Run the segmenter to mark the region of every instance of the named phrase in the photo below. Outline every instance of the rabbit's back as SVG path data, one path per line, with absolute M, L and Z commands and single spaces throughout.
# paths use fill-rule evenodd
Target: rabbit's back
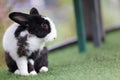
M 20 24 L 15 23 L 11 25 L 6 31 L 3 37 L 3 46 L 4 50 L 10 54 L 14 54 L 15 55 L 13 56 L 17 56 L 16 51 L 17 53 L 17 39 L 15 38 L 15 34 L 14 34 L 19 25 Z M 15 58 L 16 57 L 14 57 L 14 58 Z
M 14 34 L 16 30 L 19 25 L 16 23 L 15 23 L 11 25 L 6 31 L 3 37 L 3 47 L 7 52 L 7 50 L 16 49 L 14 48 L 18 45 L 16 45 L 17 41 L 17 39 L 16 39 Z

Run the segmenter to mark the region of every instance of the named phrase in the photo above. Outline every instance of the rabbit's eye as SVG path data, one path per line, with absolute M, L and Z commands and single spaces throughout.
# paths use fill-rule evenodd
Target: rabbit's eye
M 41 27 L 46 30 L 50 29 L 49 28 L 48 25 L 43 23 L 42 25 L 41 23 Z

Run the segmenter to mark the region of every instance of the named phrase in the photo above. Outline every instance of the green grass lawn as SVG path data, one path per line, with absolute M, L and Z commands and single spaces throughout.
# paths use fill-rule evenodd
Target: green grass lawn
M 6 67 L 1 67 L 0 70 L 0 80 L 120 80 L 120 41 L 120 31 L 116 31 L 118 32 L 113 32 L 109 34 L 106 36 L 106 40 L 102 47 L 98 49 L 93 47 L 94 46 L 90 43 L 88 43 L 88 49 L 86 53 L 81 53 L 81 55 L 78 51 L 78 49 L 77 45 L 73 45 L 57 51 L 52 52 L 52 54 L 49 54 L 49 71 L 46 73 L 40 73 L 36 76 L 32 76 L 26 77 L 17 76 L 8 72 Z

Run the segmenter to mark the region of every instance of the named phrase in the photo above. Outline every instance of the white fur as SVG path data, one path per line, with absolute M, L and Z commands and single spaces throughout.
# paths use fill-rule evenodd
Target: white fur
M 20 75 L 20 70 L 17 69 L 14 73 L 14 74 L 19 75 Z
M 18 66 L 19 70 L 18 68 L 14 73 L 14 74 L 19 75 L 25 75 L 25 76 L 29 75 L 28 70 L 27 62 L 27 58 L 26 57 L 23 57 L 19 58 L 16 62 Z
M 27 64 L 28 66 L 27 58 L 23 56 L 23 57 L 18 58 L 16 62 L 19 70 L 20 71 L 20 75 L 29 75 L 28 71 L 28 67 Z
M 48 70 L 49 69 L 45 66 L 43 66 L 40 70 L 40 72 L 47 72 Z
M 33 51 L 31 52 L 38 50 L 38 49 L 42 50 L 45 45 L 45 42 L 41 39 L 37 38 L 37 37 L 33 35 L 29 37 L 27 41 L 28 45 L 29 43 L 28 49 L 29 47 L 30 51 Z
M 51 19 L 47 17 L 44 17 L 45 19 L 49 21 L 51 29 L 51 32 L 46 36 L 44 40 L 46 41 L 44 42 L 47 42 L 55 40 L 57 36 L 57 34 L 56 30 L 55 25 Z
M 6 31 L 3 38 L 3 47 L 5 51 L 9 52 L 9 55 L 16 61 L 18 59 L 18 55 L 16 54 L 18 46 L 17 45 L 17 40 L 14 35 L 15 30 L 16 30 L 19 25 L 16 23 L 15 23 L 11 25 Z
M 33 59 L 29 59 L 29 61 L 33 66 L 34 64 L 34 60 Z
M 29 34 L 30 33 L 26 30 L 20 33 L 21 38 L 22 37 L 23 37 Z
M 37 75 L 37 72 L 36 71 L 32 71 L 31 70 L 30 75 Z

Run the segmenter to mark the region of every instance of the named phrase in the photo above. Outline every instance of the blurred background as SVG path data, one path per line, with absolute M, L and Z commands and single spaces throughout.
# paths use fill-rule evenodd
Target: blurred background
M 4 65 L 4 53 L 2 47 L 2 39 L 4 31 L 13 23 L 8 17 L 9 13 L 14 12 L 12 11 L 21 12 L 29 13 L 29 11 L 32 7 L 36 7 L 39 11 L 40 14 L 46 16 L 50 17 L 54 22 L 55 22 L 58 33 L 58 38 L 53 42 L 49 44 L 51 45 L 55 45 L 66 40 L 76 37 L 76 28 L 74 11 L 73 0 L 0 0 L 0 67 Z M 102 19 L 103 23 L 103 29 L 108 28 L 115 25 L 120 25 L 120 0 L 101 0 Z

